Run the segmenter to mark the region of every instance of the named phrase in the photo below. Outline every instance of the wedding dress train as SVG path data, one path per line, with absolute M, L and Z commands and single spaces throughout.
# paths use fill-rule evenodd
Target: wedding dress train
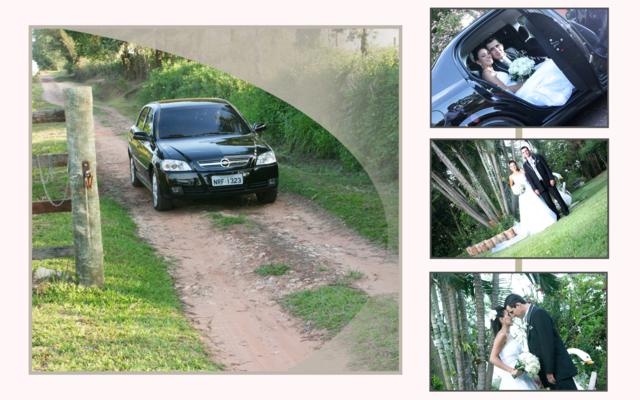
M 540 196 L 536 195 L 526 178 L 524 172 L 514 174 L 513 179 L 514 187 L 523 186 L 525 191 L 518 196 L 520 221 L 514 225 L 514 229 L 517 235 L 511 239 L 497 244 L 491 251 L 496 252 L 504 249 L 514 244 L 528 236 L 542 231 L 557 221 L 557 216 L 546 204 Z
M 565 104 L 572 94 L 574 86 L 550 58 L 537 65 L 534 73 L 525 81 L 523 85 L 515 94 L 517 96 L 530 103 L 540 106 L 560 106 Z M 509 86 L 516 83 L 511 78 L 508 73 L 501 71 L 496 71 L 497 76 L 505 85 Z

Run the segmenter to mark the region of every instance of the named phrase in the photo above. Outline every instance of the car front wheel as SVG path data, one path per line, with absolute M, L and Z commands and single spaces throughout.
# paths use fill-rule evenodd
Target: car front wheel
M 134 160 L 132 156 L 129 156 L 130 166 L 130 179 L 131 185 L 135 187 L 139 187 L 143 185 L 142 184 L 140 180 L 138 179 L 137 174 L 135 168 Z
M 275 201 L 277 197 L 277 188 L 273 188 L 263 192 L 260 192 L 256 193 L 257 198 L 258 202 L 264 204 L 271 203 L 275 202 Z
M 172 208 L 172 203 L 170 199 L 164 197 L 161 191 L 156 170 L 154 169 L 152 179 L 152 200 L 154 209 L 158 211 L 163 211 L 168 210 Z

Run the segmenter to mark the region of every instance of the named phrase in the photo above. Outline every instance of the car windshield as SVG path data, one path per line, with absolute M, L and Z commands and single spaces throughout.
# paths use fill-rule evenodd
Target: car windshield
M 249 134 L 251 130 L 245 122 L 236 112 L 232 107 L 224 104 L 204 104 L 200 105 L 163 108 L 159 114 L 159 119 L 157 127 L 158 137 L 163 138 L 174 138 L 199 136 L 221 134 Z

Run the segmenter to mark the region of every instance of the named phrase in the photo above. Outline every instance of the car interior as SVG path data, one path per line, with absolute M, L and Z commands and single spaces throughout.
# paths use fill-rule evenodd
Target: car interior
M 503 44 L 506 52 L 510 48 L 514 49 L 526 54 L 531 57 L 545 57 L 546 55 L 535 36 L 530 31 L 527 27 L 527 18 L 517 10 L 506 10 L 495 18 L 491 20 L 491 23 L 483 25 L 471 34 L 462 44 L 458 54 L 472 76 L 497 89 L 495 85 L 482 79 L 480 66 L 476 62 L 476 57 L 475 53 L 479 47 L 484 45 L 485 41 L 490 37 L 494 37 Z
M 516 10 L 507 10 L 491 21 L 492 23 L 483 26 L 474 33 L 472 38 L 465 41 L 460 51 L 461 56 L 465 64 L 474 76 L 479 77 L 481 71 L 479 66 L 475 61 L 475 52 L 478 47 L 484 45 L 484 42 L 490 37 L 495 37 L 502 43 L 505 49 L 513 48 L 532 56 L 546 56 L 536 39 L 525 26 L 526 21 L 525 17 Z

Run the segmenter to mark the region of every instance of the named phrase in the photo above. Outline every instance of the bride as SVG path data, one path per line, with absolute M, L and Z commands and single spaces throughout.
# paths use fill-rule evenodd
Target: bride
M 508 73 L 501 71 L 495 71 L 493 67 L 493 58 L 486 48 L 482 47 L 476 52 L 477 62 L 482 69 L 482 77 L 489 82 L 513 93 L 522 99 L 532 104 L 539 106 L 560 106 L 565 104 L 572 94 L 574 87 L 562 72 L 556 65 L 553 60 L 548 59 L 537 65 L 534 73 L 527 79 L 523 82 L 516 82 L 512 80 Z
M 528 182 L 525 173 L 514 160 L 509 160 L 509 168 L 512 173 L 509 177 L 509 186 L 514 194 L 518 197 L 519 219 L 519 223 L 514 226 L 517 235 L 510 239 L 499 243 L 491 249 L 491 252 L 498 252 L 520 241 L 528 236 L 542 231 L 557 221 L 557 215 L 549 208 L 541 197 L 536 194 Z
M 509 177 L 509 184 L 514 194 L 518 195 L 520 220 L 518 232 L 518 236 L 525 236 L 540 232 L 557 221 L 556 215 L 533 190 L 526 178 L 525 173 L 514 160 L 509 160 L 509 168 L 512 173 Z
M 538 388 L 532 377 L 522 371 L 514 368 L 518 357 L 524 350 L 522 346 L 510 330 L 513 324 L 512 319 L 508 314 L 504 307 L 499 306 L 491 311 L 496 313 L 491 322 L 491 327 L 494 333 L 495 337 L 490 356 L 490 362 L 501 370 L 495 370 L 501 375 L 499 390 L 537 390 Z

